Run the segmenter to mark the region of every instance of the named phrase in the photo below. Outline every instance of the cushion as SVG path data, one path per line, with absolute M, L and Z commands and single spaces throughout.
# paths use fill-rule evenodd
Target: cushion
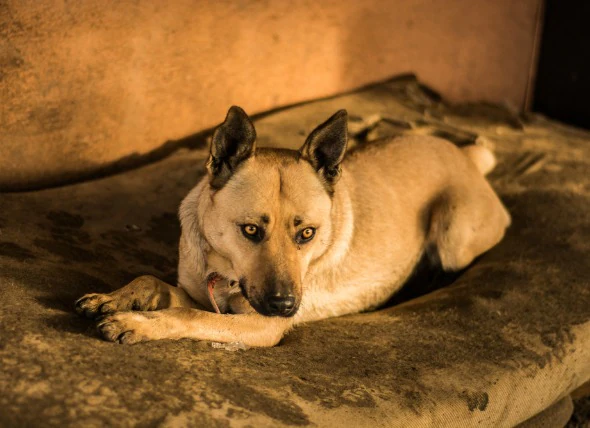
M 590 379 L 590 168 L 590 134 L 534 115 L 520 117 L 504 107 L 484 104 L 453 106 L 409 76 L 372 86 L 353 93 L 309 103 L 254 117 L 261 145 L 297 148 L 314 126 L 342 107 L 349 110 L 352 144 L 370 144 L 375 138 L 410 133 L 441 135 L 459 144 L 481 143 L 494 149 L 500 162 L 489 178 L 514 218 L 505 239 L 442 289 L 416 280 L 395 303 L 377 311 L 335 318 L 296 327 L 277 347 L 231 351 L 206 342 L 165 340 L 126 346 L 100 340 L 93 322 L 75 315 L 73 302 L 87 292 L 111 292 L 144 273 L 175 282 L 179 229 L 178 204 L 204 172 L 209 132 L 175 142 L 175 152 L 163 160 L 96 180 L 26 193 L 0 194 L 0 426 L 30 425 L 255 426 L 513 426 L 535 416 Z

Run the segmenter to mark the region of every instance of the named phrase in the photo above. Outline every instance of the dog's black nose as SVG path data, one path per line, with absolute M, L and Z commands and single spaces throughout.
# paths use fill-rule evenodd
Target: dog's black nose
M 291 314 L 295 307 L 295 297 L 292 295 L 284 295 L 281 294 L 277 295 L 269 295 L 266 299 L 266 303 L 268 310 L 271 315 L 288 316 Z

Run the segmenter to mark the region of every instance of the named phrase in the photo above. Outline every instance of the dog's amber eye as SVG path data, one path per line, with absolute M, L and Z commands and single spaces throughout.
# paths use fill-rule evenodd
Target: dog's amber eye
M 311 228 L 307 228 L 303 230 L 301 236 L 305 239 L 310 239 L 314 234 L 314 230 Z
M 309 241 L 314 238 L 315 232 L 315 228 L 309 227 L 306 228 L 300 231 L 296 237 L 296 241 L 299 243 L 304 243 Z
M 257 226 L 253 224 L 246 224 L 241 226 L 241 230 L 243 235 L 248 239 L 256 243 L 261 242 L 264 237 L 264 230 Z
M 254 236 L 257 234 L 258 230 L 257 226 L 250 224 L 243 226 L 243 230 L 247 235 Z

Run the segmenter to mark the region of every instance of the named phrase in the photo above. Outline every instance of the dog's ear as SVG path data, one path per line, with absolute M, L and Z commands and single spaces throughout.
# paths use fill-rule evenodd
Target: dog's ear
M 210 156 L 207 165 L 208 170 L 211 178 L 210 183 L 211 187 L 218 189 L 222 187 L 229 179 L 239 164 L 251 156 L 255 150 L 256 131 L 249 117 L 240 107 L 232 106 L 229 110 L 224 122 L 215 129 L 212 138 L 210 150 Z
M 339 110 L 326 121 L 313 130 L 300 150 L 301 156 L 309 161 L 319 174 L 323 176 L 327 183 L 331 185 L 336 183 L 340 175 L 341 171 L 340 165 L 344 157 L 348 141 L 347 118 L 347 114 L 346 110 Z

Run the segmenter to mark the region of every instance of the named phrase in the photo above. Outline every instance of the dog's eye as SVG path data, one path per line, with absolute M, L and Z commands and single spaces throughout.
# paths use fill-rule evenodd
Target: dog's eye
M 241 228 L 243 235 L 247 238 L 255 242 L 260 242 L 262 239 L 264 234 L 262 229 L 261 229 L 257 226 L 253 224 L 245 224 L 247 225 L 242 225 Z
M 307 228 L 303 230 L 301 234 L 302 238 L 307 239 L 308 239 L 312 238 L 315 232 L 313 228 Z
M 305 243 L 311 240 L 315 236 L 315 232 L 316 232 L 315 228 L 309 227 L 307 227 L 299 232 L 296 237 L 297 244 L 298 243 Z
M 249 224 L 243 226 L 243 231 L 248 235 L 253 236 L 257 234 L 258 230 L 257 226 Z

